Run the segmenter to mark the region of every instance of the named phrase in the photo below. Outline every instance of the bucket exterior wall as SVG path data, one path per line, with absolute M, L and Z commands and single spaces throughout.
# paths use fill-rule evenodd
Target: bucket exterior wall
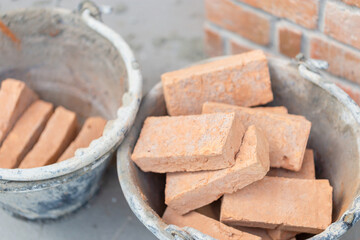
M 338 239 L 360 220 L 360 108 L 352 99 L 339 88 L 324 77 L 311 72 L 303 71 L 295 65 L 288 61 L 275 58 L 269 58 L 269 64 L 275 105 L 285 105 L 291 113 L 303 115 L 313 123 L 309 141 L 309 147 L 314 149 L 316 154 L 316 173 L 318 178 L 328 178 L 334 189 L 333 196 L 334 200 L 333 217 L 334 222 L 323 232 L 312 238 L 317 240 Z M 131 131 L 118 150 L 117 155 L 117 161 L 119 180 L 124 194 L 131 209 L 144 225 L 159 239 L 206 239 L 197 236 L 187 229 L 179 229 L 162 221 L 161 216 L 165 209 L 164 198 L 165 174 L 144 173 L 131 161 L 130 157 L 146 117 L 166 115 L 166 111 L 161 82 L 145 96 L 133 127 Z

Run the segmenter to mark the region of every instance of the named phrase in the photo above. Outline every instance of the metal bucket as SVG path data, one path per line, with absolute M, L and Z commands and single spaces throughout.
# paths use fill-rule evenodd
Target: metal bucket
M 351 228 L 360 218 L 360 109 L 353 100 L 334 84 L 307 69 L 307 64 L 301 64 L 298 70 L 295 65 L 285 60 L 270 58 L 269 63 L 274 99 L 274 105 L 285 105 L 291 113 L 303 115 L 313 123 L 308 146 L 316 151 L 316 173 L 318 178 L 328 178 L 334 189 L 333 201 L 334 199 L 333 217 L 334 223 L 323 232 L 313 237 L 315 239 L 337 239 Z M 143 99 L 137 118 L 131 131 L 118 150 L 117 157 L 118 174 L 123 192 L 132 210 L 144 225 L 156 236 L 160 239 L 204 239 L 190 229 L 179 229 L 164 223 L 160 217 L 165 209 L 164 198 L 165 174 L 144 173 L 129 159 L 145 118 L 151 116 L 165 115 L 166 111 L 161 83 L 159 83 Z
M 45 100 L 65 107 L 76 112 L 81 121 L 91 115 L 99 115 L 112 120 L 108 121 L 102 137 L 93 141 L 88 148 L 79 149 L 73 158 L 62 162 L 43 167 L 28 169 L 0 169 L 0 203 L 2 207 L 14 214 L 30 219 L 38 219 L 55 218 L 71 212 L 83 205 L 91 198 L 98 188 L 104 171 L 115 150 L 119 146 L 128 130 L 132 126 L 141 101 L 142 79 L 137 63 L 131 50 L 120 36 L 95 18 L 94 9 L 83 8 L 80 14 L 63 9 L 34 9 L 14 11 L 0 16 L 1 21 L 8 26 L 17 39 L 12 38 L 0 31 L 0 80 L 10 77 L 23 80 Z

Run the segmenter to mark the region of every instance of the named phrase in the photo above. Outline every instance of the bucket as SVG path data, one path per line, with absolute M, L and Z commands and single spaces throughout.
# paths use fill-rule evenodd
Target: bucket
M 313 239 L 337 239 L 350 229 L 360 218 L 360 109 L 353 100 L 334 84 L 318 74 L 308 70 L 309 62 L 301 63 L 299 67 L 289 61 L 276 58 L 269 58 L 269 64 L 274 100 L 273 105 L 282 105 L 287 107 L 290 113 L 303 115 L 312 122 L 312 127 L 308 147 L 315 150 L 316 178 L 328 178 L 334 189 L 333 196 L 333 223 L 323 232 L 313 237 Z M 130 157 L 146 116 L 160 116 L 166 114 L 166 110 L 161 83 L 159 83 L 144 97 L 137 118 L 131 131 L 117 151 L 117 162 L 119 178 L 123 192 L 131 209 L 143 224 L 159 239 L 206 239 L 189 228 L 181 229 L 168 225 L 160 219 L 165 209 L 164 198 L 165 174 L 147 173 L 143 172 L 131 161 Z
M 62 162 L 42 167 L 27 169 L 0 169 L 0 204 L 6 210 L 15 215 L 30 219 L 53 219 L 73 211 L 83 205 L 92 197 L 99 187 L 101 178 L 107 165 L 133 123 L 141 101 L 142 81 L 140 70 L 131 50 L 120 36 L 94 17 L 99 15 L 95 13 L 97 7 L 89 8 L 84 6 L 79 13 L 64 9 L 31 9 L 14 11 L 0 16 L 0 20 L 11 30 L 15 38 L 0 31 L 0 81 L 10 77 L 24 81 L 31 88 L 38 93 L 41 99 L 54 103 L 76 112 L 81 121 L 90 116 L 99 115 L 109 120 L 103 132 L 103 136 L 93 141 L 88 148 L 79 149 L 73 158 Z

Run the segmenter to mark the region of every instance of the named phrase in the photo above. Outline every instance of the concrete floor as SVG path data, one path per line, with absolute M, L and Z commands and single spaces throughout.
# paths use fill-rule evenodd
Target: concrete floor
M 103 22 L 122 35 L 133 49 L 140 64 L 144 79 L 144 92 L 148 91 L 153 85 L 159 81 L 162 73 L 182 67 L 203 59 L 203 51 L 202 46 L 203 5 L 202 1 L 162 0 L 153 0 L 149 1 L 139 0 L 103 0 L 93 1 L 102 6 L 110 6 L 114 9 L 111 14 L 103 15 Z M 67 217 L 51 223 L 41 223 L 29 222 L 15 218 L 0 210 L 0 240 L 16 240 L 20 239 L 35 240 L 85 239 L 89 240 L 142 239 L 156 239 L 153 235 L 141 224 L 131 211 L 124 198 L 118 180 L 114 163 L 107 172 L 100 192 L 90 202 L 86 207 Z M 0 0 L 0 13 L 20 8 L 31 7 L 52 7 L 57 6 L 75 10 L 80 1 L 64 0 Z
M 153 0 L 149 1 L 139 0 L 94 0 L 101 6 L 111 6 L 113 9 L 112 13 L 103 16 L 103 21 L 109 26 L 123 36 L 131 46 L 140 64 L 144 78 L 144 92 L 147 92 L 159 80 L 162 73 L 182 67 L 203 59 L 203 33 L 202 28 L 204 16 L 203 7 L 203 1 L 181 0 Z M 53 222 L 43 223 L 29 222 L 15 218 L 0 210 L 0 239 L 54 240 L 67 239 L 107 240 L 124 239 L 156 239 L 153 235 L 139 222 L 129 208 L 123 196 L 117 177 L 115 162 L 111 164 L 107 172 L 100 192 L 83 208 L 71 215 Z M 20 8 L 31 7 L 62 7 L 75 10 L 80 1 L 66 0 L 0 0 L 0 13 Z M 358 239 L 360 226 L 357 225 L 342 239 Z

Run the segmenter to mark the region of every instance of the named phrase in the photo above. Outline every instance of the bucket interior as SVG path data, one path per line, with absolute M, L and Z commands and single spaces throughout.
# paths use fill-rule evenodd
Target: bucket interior
M 360 132 L 358 120 L 349 109 L 349 106 L 341 102 L 327 90 L 301 77 L 296 67 L 289 64 L 289 62 L 271 58 L 269 62 L 274 100 L 270 105 L 281 105 L 287 107 L 290 113 L 302 115 L 313 123 L 307 148 L 313 148 L 315 155 L 316 177 L 320 179 L 328 178 L 333 189 L 333 221 L 338 220 L 342 213 L 350 207 L 355 198 L 360 192 L 360 175 L 359 140 Z M 144 201 L 144 210 L 149 206 L 161 217 L 166 207 L 164 200 L 165 174 L 144 173 L 128 158 L 127 160 L 119 159 L 126 162 L 121 164 L 122 171 L 129 171 L 130 182 L 123 180 L 122 185 L 126 185 L 125 195 L 135 195 Z M 142 123 L 147 115 L 166 115 L 163 92 L 159 83 L 144 99 L 145 103 L 140 109 L 140 115 L 141 119 L 137 119 L 136 130 L 132 131 L 130 147 L 134 148 Z M 130 201 L 130 205 L 137 216 L 142 216 L 137 207 L 133 207 Z M 144 224 L 151 230 L 154 226 L 149 227 L 148 219 L 140 217 Z M 158 218 L 157 226 L 167 226 Z M 164 231 L 163 229 L 157 229 L 154 234 Z M 140 187 L 136 189 L 131 188 L 130 184 Z
M 56 105 L 61 105 L 77 113 L 80 121 L 89 116 L 99 115 L 109 119 L 116 118 L 116 111 L 121 104 L 123 94 L 127 89 L 127 74 L 123 59 L 111 43 L 91 29 L 83 22 L 79 15 L 74 14 L 67 10 L 57 9 L 32 9 L 16 11 L 1 16 L 1 20 L 14 34 L 20 43 L 5 34 L 0 34 L 0 81 L 10 77 L 21 80 L 38 93 L 41 99 L 52 102 Z

